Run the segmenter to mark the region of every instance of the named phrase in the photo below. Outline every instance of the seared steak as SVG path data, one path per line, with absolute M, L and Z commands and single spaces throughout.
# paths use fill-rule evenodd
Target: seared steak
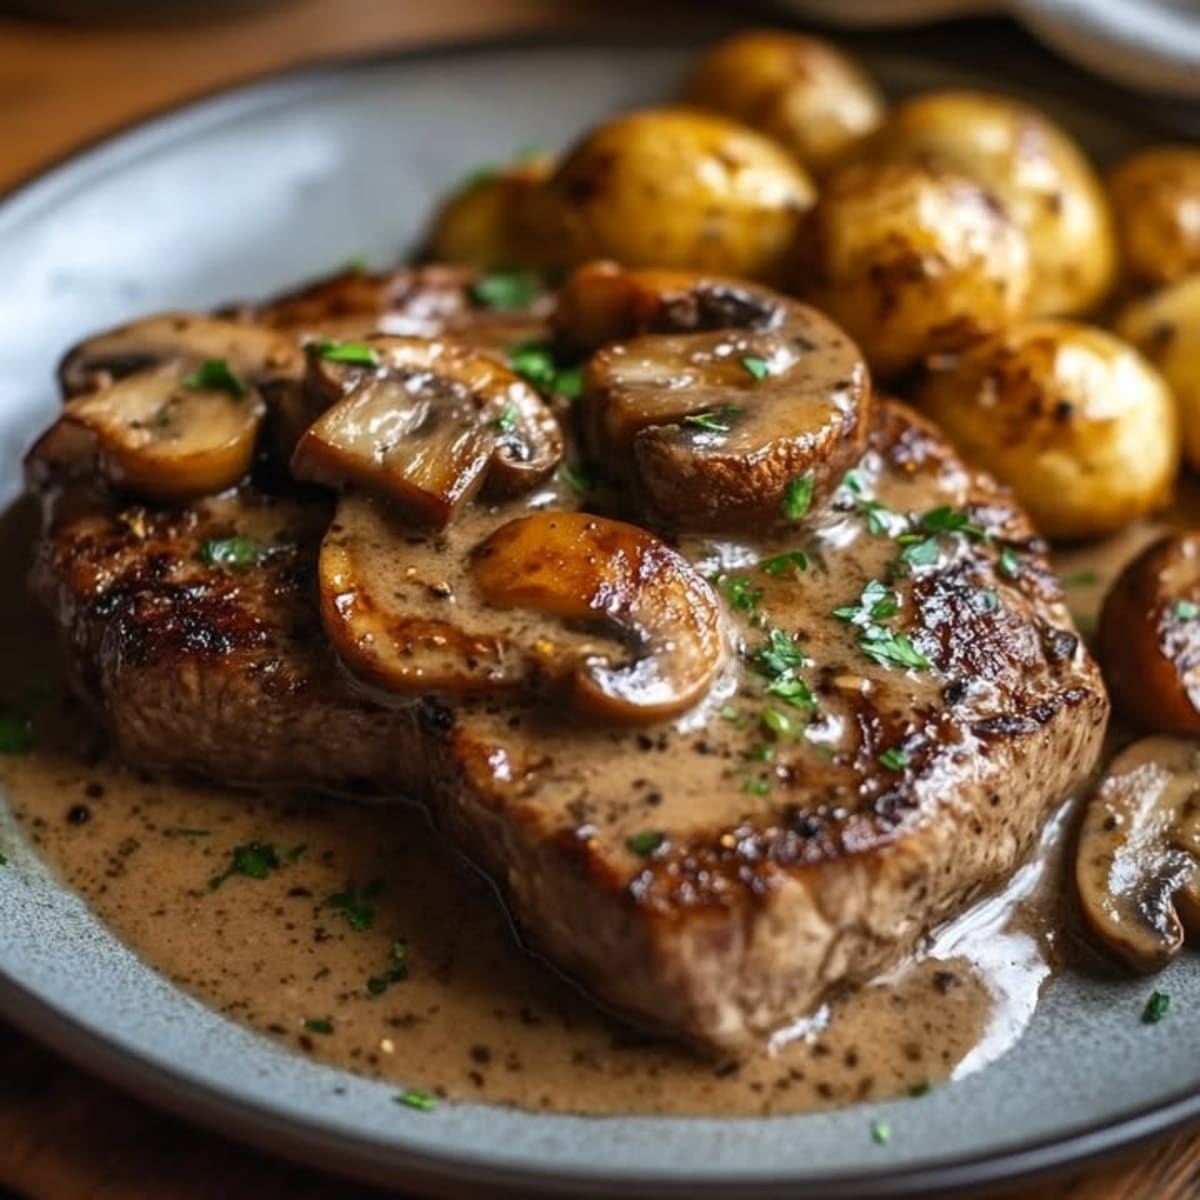
M 963 465 L 933 428 L 899 404 L 878 406 L 862 461 L 803 523 L 738 539 L 689 533 L 674 544 L 721 592 L 728 660 L 710 697 L 680 719 L 630 727 L 590 724 L 529 691 L 391 698 L 350 677 L 329 646 L 318 609 L 316 562 L 323 535 L 332 547 L 355 535 L 324 496 L 275 482 L 174 508 L 131 507 L 41 452 L 30 480 L 45 500 L 46 524 L 32 578 L 36 592 L 56 617 L 75 683 L 106 721 L 119 754 L 132 763 L 236 784 L 304 786 L 415 798 L 499 886 L 528 942 L 602 1001 L 648 1027 L 704 1044 L 736 1048 L 807 1012 L 837 985 L 864 981 L 909 951 L 923 932 L 1005 878 L 1028 852 L 1048 814 L 1095 762 L 1108 715 L 1108 699 L 1028 522 L 1005 489 Z M 471 506 L 444 531 L 397 535 L 392 604 L 443 603 L 445 622 L 506 621 L 472 592 L 465 556 L 502 524 L 538 506 L 581 507 L 578 493 L 559 481 L 528 498 Z M 273 326 L 312 328 L 333 314 L 372 323 L 370 304 L 402 303 L 453 321 L 460 336 L 489 348 L 540 329 L 529 317 L 472 325 L 469 301 L 439 276 L 433 305 L 416 286 L 379 286 L 364 300 L 356 283 L 343 309 L 321 310 L 345 290 L 321 288 L 254 315 Z M 621 496 L 591 495 L 589 503 L 621 506 Z M 68 376 L 97 366 L 75 356 Z M 545 617 L 555 636 L 581 636 Z M 238 555 L 219 553 L 236 537 Z

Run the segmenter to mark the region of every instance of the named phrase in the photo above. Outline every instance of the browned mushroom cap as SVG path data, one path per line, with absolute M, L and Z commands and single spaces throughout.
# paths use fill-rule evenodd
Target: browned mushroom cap
M 1155 736 L 1133 744 L 1114 760 L 1088 805 L 1077 851 L 1076 882 L 1085 920 L 1103 946 L 1136 972 L 1152 972 L 1162 968 L 1179 952 L 1185 937 L 1200 938 L 1200 744 L 1186 740 Z
M 492 497 L 512 496 L 533 486 L 548 475 L 562 456 L 562 434 L 552 413 L 535 389 L 495 360 L 442 340 L 376 337 L 350 348 L 310 346 L 307 384 L 333 404 L 301 438 L 291 462 L 296 477 L 336 487 L 351 483 L 397 504 L 415 519 L 436 527 L 444 526 L 482 485 Z
M 265 405 L 259 395 L 227 371 L 215 374 L 189 373 L 176 362 L 134 373 L 98 391 L 82 394 L 67 402 L 61 424 L 82 427 L 95 436 L 100 469 L 114 485 L 147 499 L 163 501 L 182 500 L 220 492 L 240 481 L 249 470 Z
M 683 557 L 652 535 L 632 525 L 580 513 L 537 513 L 508 522 L 478 547 L 472 560 L 474 578 L 486 603 L 501 607 L 519 607 L 570 620 L 600 620 L 634 648 L 633 657 L 617 663 L 604 654 L 565 655 L 552 637 L 540 638 L 534 651 L 554 676 L 568 670 L 572 706 L 589 715 L 622 722 L 644 722 L 675 715 L 696 703 L 710 688 L 721 660 L 720 605 L 712 589 Z
M 192 367 L 207 361 L 224 361 L 235 376 L 249 384 L 264 386 L 270 381 L 299 379 L 303 364 L 302 356 L 291 340 L 275 332 L 240 322 L 191 313 L 166 313 L 145 318 L 86 339 L 67 353 L 59 367 L 59 381 L 67 397 L 96 390 L 137 372 L 169 363 Z
M 1179 533 L 1156 540 L 1126 567 L 1104 600 L 1098 632 L 1098 655 L 1114 700 L 1124 715 L 1151 731 L 1200 736 L 1200 533 Z
M 563 288 L 557 322 L 564 339 L 577 346 L 600 346 L 587 367 L 580 413 L 589 450 L 608 472 L 620 477 L 632 473 L 643 496 L 661 517 L 681 528 L 722 528 L 777 517 L 794 481 L 806 478 L 805 493 L 827 494 L 865 448 L 871 393 L 863 358 L 846 335 L 818 312 L 764 289 L 735 282 L 654 271 L 625 271 L 604 264 L 580 269 Z

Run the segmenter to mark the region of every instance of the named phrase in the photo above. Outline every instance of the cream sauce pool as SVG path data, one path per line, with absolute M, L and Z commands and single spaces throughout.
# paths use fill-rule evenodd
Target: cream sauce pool
M 298 796 L 266 796 L 160 780 L 129 771 L 106 756 L 98 736 L 73 701 L 45 673 L 56 658 L 47 621 L 26 599 L 23 587 L 35 521 L 23 507 L 8 514 L 0 528 L 0 568 L 9 581 L 0 612 L 0 701 L 22 707 L 39 693 L 31 752 L 0 757 L 0 780 L 26 836 L 57 875 L 150 964 L 216 1009 L 305 1055 L 436 1096 L 554 1111 L 599 1114 L 754 1114 L 795 1112 L 912 1092 L 970 1072 L 1003 1053 L 1021 1033 L 1058 955 L 1060 848 L 1066 819 L 1051 823 L 1038 854 L 999 896 L 989 898 L 931 937 L 918 955 L 873 985 L 835 1000 L 749 1057 L 717 1060 L 642 1037 L 602 1013 L 545 965 L 522 952 L 489 885 L 432 833 L 419 809 Z M 1107 577 L 1147 537 L 1144 529 L 1112 547 L 1065 557 L 1064 576 L 1078 579 L 1070 594 L 1084 626 L 1092 619 Z

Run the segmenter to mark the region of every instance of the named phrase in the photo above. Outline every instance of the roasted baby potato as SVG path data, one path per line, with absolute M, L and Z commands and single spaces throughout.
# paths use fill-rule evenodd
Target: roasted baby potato
M 801 236 L 797 291 L 839 321 L 862 348 L 872 369 L 882 376 L 895 375 L 931 355 L 958 350 L 1006 327 L 1023 314 L 1029 294 L 1030 266 L 1027 241 L 985 191 L 968 179 L 909 164 L 879 165 L 857 164 L 841 169 L 831 179 Z
M 1116 703 L 1127 718 L 1154 732 L 1200 735 L 1200 533 L 1180 533 L 1163 537 L 1147 548 L 1126 567 L 1106 597 L 1100 618 L 1098 652 L 1104 675 Z
M 1124 160 L 1110 174 L 1108 183 L 1124 270 L 1135 283 L 1153 285 L 1169 283 L 1200 271 L 1200 147 L 1167 145 L 1141 151 Z
M 951 367 L 930 373 L 919 392 L 919 402 L 969 460 L 987 469 L 1012 487 L 1044 535 L 1061 540 L 1105 535 L 1162 506 L 1171 496 L 1180 454 L 1178 419 L 1166 382 L 1133 348 L 1104 330 L 1074 322 L 1043 320 L 1025 323 L 964 353 Z
M 1121 314 L 1115 326 L 1119 334 L 1134 345 L 1163 374 L 1175 397 L 1181 424 L 1185 459 L 1193 469 L 1200 469 L 1200 275 L 1184 279 L 1145 298 L 1131 303 Z
M 780 280 L 803 213 L 812 206 L 816 194 L 808 174 L 780 147 L 750 128 L 716 115 L 679 108 L 641 110 L 614 119 L 587 134 L 566 157 L 547 185 L 548 209 L 557 225 L 542 235 L 561 244 L 567 266 L 605 257 L 633 266 L 657 266 L 709 271 L 767 281 Z
M 503 168 L 479 172 L 448 197 L 434 217 L 428 240 L 429 257 L 437 262 L 478 267 L 487 270 L 505 267 L 551 265 L 553 257 L 539 218 L 544 201 L 543 184 L 553 168 L 553 160 L 546 156 L 526 157 Z
M 701 55 L 684 85 L 683 98 L 687 102 L 725 114 L 769 135 L 814 173 L 822 174 L 842 159 L 867 134 L 879 124 L 885 108 L 882 93 L 861 67 L 842 51 L 823 39 L 785 31 L 753 30 L 731 36 Z
M 1116 257 L 1112 222 L 1103 188 L 1082 151 L 1068 135 L 1041 112 L 1010 97 L 970 91 L 944 91 L 922 94 L 897 105 L 861 152 L 871 160 L 909 162 L 970 177 L 994 196 L 1029 241 L 1033 284 L 1030 300 L 1032 315 L 1074 315 L 1091 309 L 1107 294 L 1113 281 Z

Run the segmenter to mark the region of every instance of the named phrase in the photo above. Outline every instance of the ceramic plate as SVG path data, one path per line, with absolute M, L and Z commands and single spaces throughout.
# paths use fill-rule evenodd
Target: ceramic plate
M 427 1115 L 397 1108 L 390 1087 L 310 1062 L 216 1015 L 143 964 L 45 872 L 5 813 L 0 798 L 0 848 L 10 862 L 0 873 L 0 1004 L 7 1017 L 75 1059 L 153 1101 L 267 1148 L 363 1178 L 414 1188 L 477 1187 L 586 1194 L 854 1196 L 926 1195 L 936 1188 L 1006 1179 L 1110 1149 L 1200 1115 L 1200 956 L 1186 956 L 1157 983 L 1174 998 L 1169 1019 L 1152 1027 L 1139 1021 L 1149 985 L 1062 977 L 1049 985 L 1027 1035 L 994 1064 L 915 1103 L 902 1100 L 813 1115 L 759 1119 L 572 1118 L 450 1103 Z M 57 405 L 50 374 L 62 349 L 86 332 L 149 310 L 206 305 L 266 293 L 336 267 L 357 253 L 388 262 L 411 246 L 436 196 L 473 166 L 531 142 L 556 147 L 603 114 L 669 94 L 689 50 L 640 38 L 622 45 L 537 43 L 476 46 L 314 70 L 245 87 L 172 113 L 92 148 L 13 193 L 0 208 L 0 485 L 5 503 L 19 491 L 19 454 Z M 967 48 L 920 38 L 863 44 L 872 68 L 893 92 L 981 79 Z M 1031 93 L 1104 159 L 1148 136 L 1087 92 L 1066 93 L 1056 86 Z M 868 1134 L 873 1119 L 892 1123 L 891 1143 L 876 1146 Z M 1028 92 L 1010 73 L 983 81 Z M 1040 62 L 1031 43 L 1019 42 L 1021 62 Z

